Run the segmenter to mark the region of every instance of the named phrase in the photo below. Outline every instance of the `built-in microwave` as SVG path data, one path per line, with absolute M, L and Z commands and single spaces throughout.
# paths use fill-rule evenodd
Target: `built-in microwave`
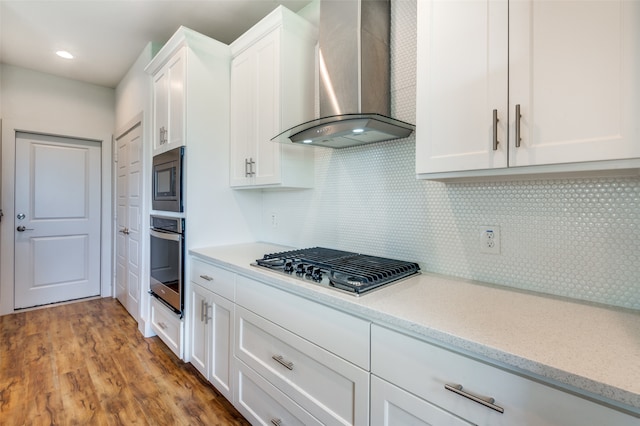
M 153 210 L 162 211 L 183 212 L 182 186 L 183 174 L 184 147 L 179 147 L 160 154 L 153 157 L 153 173 L 152 180 L 153 184 L 152 199 L 152 206 Z

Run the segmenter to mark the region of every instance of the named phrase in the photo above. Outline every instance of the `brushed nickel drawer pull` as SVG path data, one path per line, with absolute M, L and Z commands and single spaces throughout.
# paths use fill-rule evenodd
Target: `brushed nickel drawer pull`
M 282 424 L 282 420 L 280 419 L 273 418 L 275 419 L 271 419 L 270 422 L 275 426 L 280 426 Z
M 200 275 L 200 279 L 201 278 L 207 281 L 213 281 L 213 278 L 207 275 L 203 274 L 204 275 Z
M 293 363 L 285 360 L 284 359 L 281 355 L 273 355 L 272 358 L 274 360 L 285 367 L 290 370 L 293 370 Z
M 161 329 L 166 330 L 168 328 L 166 324 L 162 322 L 158 322 L 158 325 Z
M 453 392 L 485 406 L 501 413 L 504 413 L 504 408 L 494 404 L 495 400 L 494 398 L 485 396 L 479 395 L 474 394 L 467 391 L 463 391 L 463 386 L 459 384 L 444 384 L 445 389 Z

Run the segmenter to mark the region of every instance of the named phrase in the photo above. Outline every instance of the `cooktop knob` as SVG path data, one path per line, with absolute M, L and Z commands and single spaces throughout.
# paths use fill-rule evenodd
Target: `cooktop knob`
M 296 274 L 300 275 L 304 275 L 306 271 L 306 265 L 303 263 L 299 263 L 295 265 L 295 270 Z
M 285 260 L 283 270 L 287 273 L 292 273 L 294 269 L 293 262 L 290 260 Z
M 311 278 L 315 281 L 319 281 L 318 282 L 322 280 L 322 272 L 321 268 L 317 267 L 318 268 L 314 268 L 311 274 Z

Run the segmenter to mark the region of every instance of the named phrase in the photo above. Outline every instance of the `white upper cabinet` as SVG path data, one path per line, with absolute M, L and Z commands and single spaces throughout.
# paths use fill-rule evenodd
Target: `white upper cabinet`
M 230 186 L 235 187 L 311 187 L 313 183 L 313 149 L 284 145 L 269 140 L 290 127 L 314 119 L 315 43 L 315 28 L 304 19 L 283 7 L 279 7 L 232 43 L 230 130 Z
M 179 49 L 153 77 L 154 111 L 154 122 L 153 151 L 154 155 L 185 144 L 184 131 L 185 79 L 185 47 Z
M 418 173 L 431 173 L 459 170 L 482 169 L 507 166 L 506 118 L 498 122 L 497 138 L 502 141 L 494 151 L 492 141 L 492 111 L 497 108 L 501 114 L 506 112 L 508 104 L 508 47 L 507 28 L 508 22 L 507 1 L 447 1 L 418 2 L 418 55 L 416 155 Z
M 210 128 L 214 127 L 213 122 L 219 119 L 212 114 L 216 111 L 212 106 L 216 101 L 216 96 L 223 100 L 227 100 L 228 94 L 219 92 L 223 90 L 228 91 L 228 65 L 230 58 L 230 48 L 222 43 L 182 26 L 157 54 L 144 70 L 153 77 L 153 155 L 158 154 L 183 145 L 188 145 L 188 138 L 195 140 L 210 140 L 213 136 L 205 132 L 208 122 Z M 223 132 L 226 136 L 226 125 Z M 206 116 L 210 111 L 212 116 Z
M 418 51 L 416 171 L 420 178 L 440 178 L 602 170 L 640 167 L 640 130 L 636 123 L 640 108 L 640 3 L 620 0 L 568 1 L 535 1 L 480 0 L 476 1 L 418 1 Z

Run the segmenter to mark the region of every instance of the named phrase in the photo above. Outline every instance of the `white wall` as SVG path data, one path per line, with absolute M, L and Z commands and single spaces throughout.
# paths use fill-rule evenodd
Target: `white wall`
M 0 237 L 3 250 L 0 254 L 0 314 L 13 312 L 13 265 L 14 187 L 15 130 L 95 140 L 102 142 L 102 213 L 103 217 L 102 236 L 102 295 L 107 296 L 111 294 L 111 210 L 111 171 L 112 137 L 115 122 L 114 111 L 115 93 L 113 89 L 97 86 L 8 65 L 2 64 L 0 68 L 0 83 L 2 123 L 2 205 L 6 218 L 0 224 Z
M 144 117 L 145 127 L 151 127 L 152 83 L 149 75 L 143 70 L 160 48 L 155 44 L 150 42 L 145 47 L 115 89 L 115 119 L 116 137 L 131 123 L 131 121 L 144 111 L 147 112 Z

